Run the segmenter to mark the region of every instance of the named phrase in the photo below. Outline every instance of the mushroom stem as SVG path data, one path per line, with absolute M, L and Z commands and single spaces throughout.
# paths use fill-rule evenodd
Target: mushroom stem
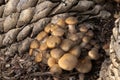
M 70 33 L 75 33 L 76 32 L 75 25 L 68 25 L 68 29 Z

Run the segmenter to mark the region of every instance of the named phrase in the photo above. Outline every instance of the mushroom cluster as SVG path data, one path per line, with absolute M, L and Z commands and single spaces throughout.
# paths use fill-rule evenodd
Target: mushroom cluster
M 99 59 L 99 53 L 98 55 L 99 47 L 99 46 L 94 38 L 94 34 L 92 30 L 93 29 L 88 28 L 85 24 L 78 25 L 78 21 L 76 17 L 72 17 L 72 16 L 65 19 L 61 18 L 55 23 L 50 23 L 45 26 L 43 31 L 41 31 L 31 43 L 29 53 L 29 55 L 34 55 L 35 57 L 35 61 L 38 62 L 42 62 L 48 65 L 50 69 L 50 72 L 54 74 L 61 74 L 63 69 L 64 70 L 71 71 L 71 70 L 76 69 L 78 72 L 85 73 L 89 72 L 91 70 L 92 66 L 91 60 L 95 60 Z

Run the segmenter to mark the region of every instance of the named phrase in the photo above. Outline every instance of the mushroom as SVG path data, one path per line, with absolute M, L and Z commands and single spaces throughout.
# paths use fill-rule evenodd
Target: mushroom
M 91 70 L 92 66 L 92 64 L 88 57 L 87 57 L 83 59 L 79 59 L 78 62 L 77 67 L 76 65 L 76 70 L 81 73 L 87 73 Z
M 84 33 L 80 32 L 78 32 L 77 35 L 79 38 L 80 39 L 82 39 L 84 35 Z
M 33 49 L 30 49 L 29 52 L 30 57 L 33 53 Z
M 91 38 L 89 36 L 85 36 L 82 38 L 82 42 L 83 41 L 80 45 L 82 48 L 86 46 L 90 40 Z
M 70 49 L 73 45 L 73 41 L 72 41 L 69 39 L 64 39 L 61 44 L 60 47 L 62 50 L 66 51 L 70 50 Z
M 79 37 L 77 36 L 79 35 L 75 34 L 69 33 L 67 37 L 69 37 L 67 38 L 73 41 L 77 41 Z
M 58 64 L 62 69 L 67 70 L 69 71 L 74 69 L 77 64 L 77 57 L 69 53 L 64 54 L 60 59 L 59 58 Z
M 82 39 L 82 41 L 85 43 L 87 43 L 92 39 L 88 36 L 84 36 Z
M 56 49 L 52 49 L 50 52 L 51 56 L 56 59 L 62 58 L 61 57 L 64 53 L 64 51 L 59 48 L 54 48 Z
M 94 34 L 92 30 L 88 30 L 88 32 L 86 34 L 87 36 L 92 37 L 94 36 Z
M 68 19 L 67 17 L 65 21 L 66 23 L 67 25 L 68 23 L 68 29 L 70 33 L 75 33 L 76 31 L 75 26 L 78 22 L 78 20 L 74 17 L 68 17 Z
M 39 42 L 37 40 L 33 40 L 30 45 L 30 48 L 33 49 L 39 48 Z
M 120 3 L 120 0 L 114 0 L 115 2 Z
M 36 38 L 39 42 L 40 41 L 46 37 L 47 35 L 48 34 L 44 31 L 40 32 L 36 37 Z
M 65 31 L 61 28 L 59 27 L 54 29 L 53 28 L 52 35 L 57 36 L 63 36 Z
M 66 26 L 65 21 L 63 18 L 61 18 L 59 19 L 58 20 L 56 24 L 63 28 L 65 28 L 65 24 Z
M 62 73 L 62 69 L 60 68 L 58 64 L 53 65 L 50 69 L 50 72 L 53 74 L 61 74 Z
M 54 48 L 60 44 L 61 40 L 59 37 L 55 36 L 49 36 L 47 40 L 46 41 L 48 48 Z
M 45 51 L 48 47 L 46 43 L 47 42 L 43 42 L 40 44 L 40 48 L 39 49 L 43 51 L 44 49 Z
M 56 64 L 57 64 L 57 60 L 55 58 L 51 57 L 50 57 L 47 62 L 48 66 L 51 67 Z
M 79 30 L 84 33 L 86 33 L 88 30 L 88 26 L 87 28 L 85 24 L 83 24 L 81 25 L 80 26 Z
M 38 53 L 37 55 L 36 53 L 35 60 L 37 62 L 41 62 L 42 60 L 42 53 Z
M 69 52 L 70 53 L 78 58 L 80 56 L 81 52 L 80 47 L 78 46 L 76 46 L 72 48 Z
M 98 60 L 100 56 L 99 57 L 98 50 L 97 48 L 92 48 L 88 53 L 88 55 L 91 59 L 96 60 Z
M 54 24 L 50 23 L 48 24 L 46 25 L 48 26 L 45 26 L 44 30 L 46 33 L 50 33 L 51 30 L 51 26 Z

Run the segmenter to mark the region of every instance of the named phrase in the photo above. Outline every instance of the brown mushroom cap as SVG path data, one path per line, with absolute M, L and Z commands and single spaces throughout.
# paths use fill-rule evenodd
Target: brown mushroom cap
M 70 51 L 71 54 L 77 57 L 79 57 L 81 53 L 80 47 L 78 46 L 74 46 L 76 47 L 73 47 Z
M 68 33 L 68 39 L 69 39 L 73 41 L 77 41 L 79 37 L 77 36 L 79 35 L 75 34 L 70 33 L 69 35 Z
M 74 69 L 77 64 L 77 57 L 69 53 L 64 54 L 59 60 L 58 63 L 61 68 L 65 70 L 69 70 L 67 71 L 72 70 L 73 70 L 73 67 Z
M 44 42 L 40 44 L 40 48 L 38 49 L 42 50 L 42 51 L 47 49 L 48 47 L 46 43 L 47 42 Z
M 35 60 L 37 62 L 41 62 L 42 60 L 42 53 L 38 53 L 37 55 L 36 53 Z
M 65 28 L 65 24 L 66 26 L 65 21 L 63 18 L 61 18 L 59 19 L 58 20 L 56 24 L 63 28 Z
M 64 51 L 59 48 L 54 48 L 56 49 L 52 49 L 50 52 L 51 56 L 56 59 L 62 58 L 61 57 L 64 53 Z
M 47 35 L 48 34 L 44 31 L 40 32 L 36 37 L 36 38 L 39 42 L 40 41 L 46 37 Z
M 85 34 L 88 36 L 93 37 L 94 35 L 93 31 L 91 30 L 87 30 L 89 31 Z
M 84 36 L 82 39 L 83 42 L 86 43 L 90 42 L 91 38 L 88 36 Z
M 78 20 L 74 17 L 68 17 L 68 19 L 67 17 L 65 21 L 66 23 L 66 24 L 70 25 L 74 25 L 78 23 Z
M 80 59 L 78 62 L 77 67 L 76 65 L 76 70 L 82 73 L 87 73 L 91 70 L 92 66 L 92 65 L 91 61 L 87 58 L 83 59 Z
M 37 40 L 33 40 L 30 45 L 30 48 L 35 49 L 35 48 L 39 48 L 39 42 Z
M 55 59 L 56 58 L 50 57 L 47 62 L 49 67 L 51 67 L 56 64 L 57 64 L 57 60 Z
M 82 24 L 82 26 L 81 24 L 79 30 L 84 33 L 88 31 L 88 27 L 87 29 L 86 25 Z
M 53 74 L 61 74 L 62 73 L 62 69 L 60 68 L 58 64 L 53 65 L 50 69 L 50 72 Z
M 97 48 L 93 48 L 88 52 L 88 56 L 92 59 L 95 60 L 99 59 L 98 49 Z
M 45 26 L 44 30 L 46 33 L 50 33 L 51 29 L 51 26 L 54 24 L 50 23 L 46 26 Z
M 57 36 L 63 36 L 65 31 L 61 28 L 57 27 L 59 28 L 55 28 L 52 32 L 52 35 Z
M 49 36 L 47 40 L 46 41 L 48 47 L 50 48 L 54 48 L 60 44 L 61 40 L 59 37 L 55 36 Z
M 66 51 L 70 50 L 71 46 L 72 48 L 73 43 L 74 42 L 69 39 L 64 39 L 61 44 L 60 47 L 62 50 Z

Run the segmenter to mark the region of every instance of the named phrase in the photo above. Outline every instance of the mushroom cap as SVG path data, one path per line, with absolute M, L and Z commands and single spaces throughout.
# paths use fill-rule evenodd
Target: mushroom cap
M 120 0 L 114 0 L 115 2 L 120 3 Z
M 85 34 L 81 32 L 78 32 L 77 35 L 79 38 L 80 39 L 82 39 Z
M 47 62 L 48 66 L 51 67 L 56 64 L 57 64 L 57 60 L 55 58 L 51 57 L 50 57 Z
M 65 19 L 62 18 L 58 19 L 58 20 L 56 24 L 63 28 L 65 28 L 66 22 L 65 24 Z
M 69 52 L 70 53 L 78 58 L 80 56 L 81 52 L 80 47 L 78 46 L 76 46 L 72 48 Z
M 62 73 L 62 69 L 60 68 L 58 64 L 53 65 L 50 69 L 50 72 L 53 74 L 61 74 Z
M 88 52 L 88 56 L 92 59 L 95 60 L 99 59 L 98 49 L 97 48 L 93 48 Z
M 38 49 L 42 50 L 42 51 L 47 49 L 48 47 L 46 43 L 47 42 L 44 42 L 40 44 L 40 48 Z
M 87 30 L 89 31 L 85 34 L 88 36 L 93 37 L 94 35 L 93 31 L 91 30 Z
M 59 37 L 55 36 L 49 36 L 47 40 L 46 41 L 48 48 L 54 48 L 60 44 L 61 40 Z
M 64 53 L 64 51 L 59 48 L 54 48 L 56 49 L 52 49 L 50 52 L 51 56 L 56 59 L 62 58 L 61 57 Z
M 88 31 L 88 26 L 87 28 L 85 24 L 84 24 L 80 25 L 79 31 L 80 30 L 81 32 L 85 32 L 84 33 Z
M 42 53 L 38 53 L 37 55 L 36 53 L 35 60 L 37 62 L 41 62 L 42 60 Z
M 63 51 L 67 51 L 71 49 L 70 48 L 72 47 L 73 44 L 73 40 L 72 42 L 70 39 L 64 39 L 61 44 L 60 47 Z
M 65 54 L 59 59 L 58 63 L 61 68 L 65 70 L 69 70 L 67 71 L 73 70 L 73 67 L 74 69 L 77 64 L 77 57 L 69 53 L 67 53 Z
M 51 29 L 51 26 L 54 24 L 50 23 L 46 25 L 44 29 L 44 30 L 46 33 L 50 33 Z
M 86 43 L 90 42 L 91 38 L 88 36 L 84 36 L 82 39 L 83 42 Z
M 30 45 L 30 48 L 34 49 L 39 48 L 39 42 L 37 40 L 33 40 Z
M 82 59 L 78 60 L 78 65 L 77 63 L 76 69 L 77 71 L 83 73 L 87 73 L 91 70 L 92 66 L 92 64 L 90 60 L 86 58 L 84 59 Z
M 70 25 L 74 25 L 78 23 L 78 20 L 74 17 L 68 17 L 68 19 L 67 17 L 65 21 L 66 23 L 66 24 Z
M 57 36 L 63 36 L 65 31 L 61 28 L 57 27 L 59 28 L 55 28 L 52 32 L 52 35 Z
M 69 39 L 73 41 L 77 41 L 79 37 L 77 36 L 79 35 L 75 34 L 70 33 L 69 35 L 68 33 L 68 39 Z
M 44 31 L 43 31 L 39 33 L 36 37 L 37 40 L 40 41 L 47 36 L 47 33 Z

